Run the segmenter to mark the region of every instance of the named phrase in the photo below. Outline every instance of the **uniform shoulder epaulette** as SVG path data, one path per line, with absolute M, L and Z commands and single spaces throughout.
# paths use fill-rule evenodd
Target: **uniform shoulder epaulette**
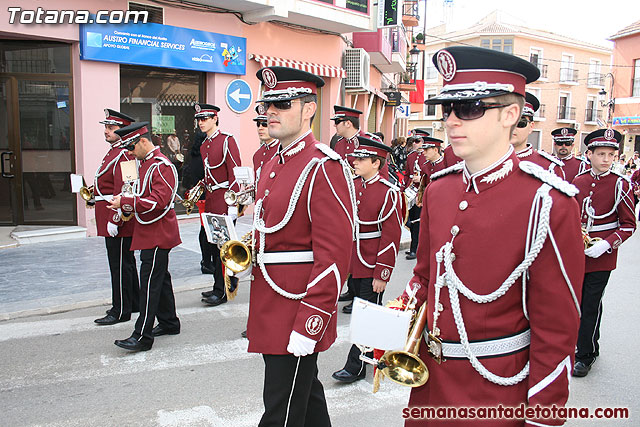
M 561 160 L 554 156 L 544 151 L 538 151 L 538 152 L 541 156 L 555 164 L 561 167 L 565 166 L 565 163 Z
M 591 168 L 590 168 L 588 169 L 587 169 L 577 174 L 576 177 L 581 176 L 585 174 L 590 172 L 591 170 Z
M 624 174 L 619 173 L 618 171 L 612 170 L 611 169 L 611 173 L 618 176 L 619 177 L 623 178 L 629 182 L 629 183 L 631 182 L 630 177 L 629 177 Z
M 220 131 L 220 134 L 226 135 L 228 138 L 229 136 L 233 137 L 233 134 L 223 131 Z
M 387 179 L 381 178 L 379 181 L 383 184 L 387 186 L 396 191 L 400 191 L 400 188 L 389 181 Z
M 328 157 L 333 160 L 340 160 L 341 156 L 327 145 L 322 143 L 318 143 L 314 145 L 324 154 Z
M 563 193 L 568 196 L 572 197 L 576 196 L 579 192 L 578 188 L 572 184 L 557 176 L 557 175 L 541 166 L 529 161 L 520 161 L 519 165 L 520 169 Z
M 462 162 L 458 162 L 458 163 L 434 173 L 430 176 L 430 180 L 435 180 L 444 176 L 447 175 L 454 173 L 458 173 L 462 171 L 464 166 Z
M 155 159 L 161 161 L 159 162 L 163 163 L 168 166 L 172 166 L 172 164 L 166 157 L 156 156 Z

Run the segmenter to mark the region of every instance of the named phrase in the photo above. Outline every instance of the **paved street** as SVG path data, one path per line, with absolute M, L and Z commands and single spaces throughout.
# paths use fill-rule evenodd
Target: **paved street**
M 0 322 L 0 359 L 4 368 L 0 371 L 0 404 L 3 414 L 2 426 L 256 426 L 262 410 L 261 393 L 263 377 L 263 364 L 260 357 L 246 352 L 247 341 L 240 338 L 248 310 L 247 282 L 242 282 L 237 300 L 216 308 L 203 307 L 199 300 L 200 288 L 177 293 L 176 298 L 183 329 L 179 336 L 158 337 L 151 352 L 130 354 L 113 345 L 113 340 L 129 337 L 134 322 L 104 327 L 94 326 L 93 319 L 104 313 L 105 305 L 78 309 L 58 314 L 33 316 Z M 601 356 L 588 378 L 572 380 L 571 406 L 625 406 L 631 409 L 631 419 L 622 421 L 571 421 L 569 426 L 600 425 L 638 426 L 637 416 L 640 388 L 634 356 L 640 352 L 636 328 L 640 318 L 636 303 L 639 299 L 637 257 L 640 246 L 640 237 L 636 235 L 622 246 L 619 268 L 614 272 L 606 295 Z M 378 394 L 371 394 L 371 372 L 366 380 L 350 385 L 336 384 L 329 375 L 342 366 L 349 348 L 348 315 L 339 314 L 339 341 L 319 358 L 320 369 L 334 426 L 375 426 L 396 427 L 402 425 L 401 411 L 408 398 L 408 390 L 385 380 Z M 387 293 L 388 298 L 398 296 L 408 279 L 413 263 L 401 258 Z M 184 267 L 176 263 L 180 250 L 172 251 L 172 274 Z M 34 264 L 44 265 L 53 254 L 41 255 Z M 6 252 L 0 252 L 0 261 L 5 268 Z M 29 283 L 19 283 L 19 275 L 14 284 L 28 289 Z M 192 277 L 198 258 L 189 264 Z M 57 264 L 65 265 L 69 260 L 56 259 Z M 33 264 L 24 270 L 34 271 Z

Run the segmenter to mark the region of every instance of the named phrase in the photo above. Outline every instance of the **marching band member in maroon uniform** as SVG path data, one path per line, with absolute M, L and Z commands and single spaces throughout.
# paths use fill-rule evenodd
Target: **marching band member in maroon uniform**
M 260 142 L 260 146 L 253 156 L 253 164 L 255 179 L 258 180 L 262 166 L 274 157 L 277 152 L 279 144 L 278 140 L 270 136 L 268 132 L 268 126 L 266 112 L 263 105 L 259 104 L 256 108 L 257 115 L 253 120 L 256 124 L 258 136 Z
M 451 145 L 449 144 L 444 150 L 444 155 L 443 153 L 444 160 L 444 164 L 445 168 L 446 168 L 453 166 L 463 160 L 457 156 L 454 152 Z
M 283 67 L 262 68 L 257 74 L 265 88 L 261 101 L 266 108 L 269 134 L 281 142 L 275 157 L 263 165 L 257 185 L 254 219 L 254 242 L 256 265 L 252 274 L 248 326 L 249 352 L 262 353 L 265 364 L 265 375 L 263 397 L 265 409 L 259 426 L 329 426 L 330 422 L 322 385 L 318 378 L 317 353 L 327 350 L 336 339 L 336 315 L 338 295 L 347 276 L 353 239 L 355 215 L 355 200 L 353 182 L 347 165 L 334 150 L 314 139 L 310 125 L 317 108 L 316 98 L 317 88 L 325 84 L 319 76 L 299 70 Z
M 599 353 L 599 331 L 602 315 L 602 297 L 612 270 L 616 268 L 618 247 L 634 233 L 636 225 L 632 191 L 629 179 L 610 170 L 620 143 L 623 138 L 619 132 L 612 129 L 600 129 L 589 134 L 585 139 L 591 162 L 591 169 L 578 175 L 572 183 L 580 190 L 577 199 L 581 207 L 581 222 L 589 237 L 601 239 L 584 251 L 586 256 L 585 274 L 583 283 L 581 309 L 582 309 L 573 376 L 582 377 L 587 376 Z
M 119 209 L 134 216 L 136 223 L 132 240 L 131 250 L 141 250 L 140 284 L 140 313 L 131 336 L 124 340 L 116 340 L 115 345 L 131 351 L 146 351 L 151 349 L 155 337 L 163 335 L 174 335 L 180 333 L 180 322 L 177 316 L 171 278 L 168 268 L 170 250 L 181 243 L 176 215 L 173 206 L 178 184 L 178 175 L 175 167 L 160 151 L 160 147 L 154 146 L 150 138 L 148 122 L 139 122 L 115 131 L 122 138 L 122 145 L 140 161 L 138 182 L 134 183 L 133 194 L 123 194 L 114 197 L 109 207 L 113 209 Z M 158 318 L 158 326 L 153 327 L 155 318 Z
M 522 115 L 515 127 L 511 137 L 511 143 L 519 159 L 529 161 L 539 165 L 546 169 L 551 171 L 563 179 L 565 178 L 562 168 L 565 165 L 555 157 L 545 152 L 534 149 L 528 142 L 528 136 L 532 133 L 534 122 L 533 118 L 535 113 L 539 108 L 540 104 L 538 100 L 533 94 L 526 92 L 525 103 L 523 109 Z
M 421 147 L 423 159 L 425 160 L 421 166 L 422 175 L 420 184 L 420 188 L 423 189 L 429 184 L 431 175 L 445 168 L 444 156 L 442 154 L 442 145 L 443 141 L 439 139 L 431 137 L 422 137 L 423 143 Z M 422 202 L 418 204 L 422 207 Z
M 413 129 L 414 136 L 409 139 L 408 143 L 412 147 L 407 156 L 407 160 L 405 170 L 405 181 L 402 190 L 406 190 L 408 187 L 412 187 L 417 192 L 419 187 L 421 178 L 420 174 L 421 170 L 420 166 L 426 161 L 421 151 L 422 142 L 422 137 L 428 137 L 429 133 L 421 129 Z M 410 248 L 405 252 L 407 260 L 411 260 L 416 258 L 416 254 L 418 243 L 418 239 L 420 227 L 420 217 L 421 207 L 414 204 L 409 209 L 407 225 L 411 233 L 411 237 Z
M 136 120 L 116 110 L 105 109 L 105 119 L 99 123 L 105 126 L 104 133 L 105 139 L 111 146 L 95 174 L 94 185 L 96 226 L 98 235 L 105 237 L 105 241 L 111 277 L 112 291 L 112 307 L 107 311 L 106 316 L 95 320 L 98 325 L 110 325 L 130 320 L 131 313 L 139 310 L 139 283 L 135 257 L 131 247 L 131 241 L 134 225 L 132 221 L 121 223 L 118 213 L 107 207 L 114 194 L 119 194 L 123 185 L 120 163 L 136 159 L 121 147 L 120 137 L 114 131 L 130 124 Z
M 521 404 L 564 407 L 568 397 L 568 383 L 579 319 L 579 300 L 583 270 L 582 242 L 577 217 L 576 188 L 538 165 L 518 159 L 509 141 L 514 127 L 520 118 L 525 94 L 525 84 L 537 79 L 540 71 L 527 61 L 506 53 L 476 47 L 454 46 L 439 51 L 432 59 L 446 83 L 440 94 L 425 102 L 441 104 L 448 138 L 455 153 L 464 161 L 434 174 L 425 192 L 417 266 L 402 299 L 406 303 L 411 294 L 417 298 L 416 308 L 427 302 L 427 327 L 418 352 L 429 369 L 430 377 L 425 385 L 411 389 L 409 407 L 516 407 Z M 563 419 L 500 419 L 491 421 L 491 426 L 559 425 Z M 477 425 L 477 420 L 428 420 L 408 418 L 405 425 Z M 443 357 L 441 365 L 430 356 L 429 350 Z
M 381 177 L 379 171 L 392 149 L 379 141 L 359 136 L 359 147 L 348 156 L 354 157 L 354 168 L 358 177 L 354 179 L 357 203 L 356 240 L 353 246 L 350 271 L 356 297 L 381 305 L 384 291 L 393 271 L 398 253 L 402 224 L 401 194 L 398 187 Z M 360 360 L 361 351 L 358 346 L 352 345 L 344 368 L 332 374 L 332 378 L 347 383 L 362 379 L 366 376 L 366 364 Z
M 555 156 L 564 163 L 563 169 L 566 181 L 572 182 L 575 177 L 591 167 L 586 160 L 577 157 L 573 155 L 574 140 L 577 133 L 577 130 L 573 128 L 564 127 L 553 130 L 551 133 L 554 143 Z
M 204 183 L 206 188 L 205 203 L 205 212 L 217 214 L 229 214 L 234 220 L 237 216 L 237 207 L 227 205 L 224 199 L 224 193 L 230 189 L 237 192 L 241 190 L 235 179 L 233 168 L 241 165 L 239 149 L 234 137 L 230 134 L 220 131 L 218 113 L 221 109 L 214 105 L 200 103 L 195 105 L 196 114 L 193 116 L 197 119 L 199 128 L 208 135 L 200 149 L 205 171 Z M 224 280 L 224 274 L 219 250 L 216 244 L 207 241 L 206 234 L 202 225 L 199 236 L 201 247 L 209 249 L 209 253 L 203 255 L 205 262 L 211 257 L 214 274 L 214 282 L 213 289 L 202 293 L 202 302 L 212 306 L 216 306 L 227 302 Z M 237 286 L 237 278 L 231 276 L 232 286 Z

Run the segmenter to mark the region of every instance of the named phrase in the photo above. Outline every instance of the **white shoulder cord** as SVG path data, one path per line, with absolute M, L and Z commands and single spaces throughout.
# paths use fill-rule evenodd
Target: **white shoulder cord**
M 594 220 L 603 219 L 613 214 L 616 210 L 619 204 L 628 193 L 623 193 L 623 181 L 620 177 L 616 182 L 615 197 L 614 203 L 612 209 L 608 212 L 604 214 L 600 215 L 596 215 L 595 210 L 592 205 L 591 200 L 591 196 L 587 196 L 583 201 L 582 210 L 586 214 L 588 218 L 587 223 L 587 231 L 590 231 L 593 225 Z
M 172 189 L 172 195 L 163 213 L 157 217 L 149 221 L 142 220 L 135 209 L 135 197 L 134 198 L 134 215 L 139 223 L 145 225 L 151 224 L 156 222 L 165 216 L 173 207 L 172 205 L 177 192 L 178 184 L 178 175 L 175 167 L 172 163 L 168 165 L 173 173 L 175 184 Z M 151 193 L 151 184 L 149 180 L 155 170 L 160 168 L 160 163 L 154 163 L 146 172 L 143 183 L 140 188 L 140 192 L 137 192 L 134 186 L 134 196 L 142 197 L 141 196 L 148 184 Z M 159 171 L 158 170 L 162 179 L 170 186 Z
M 104 196 L 100 190 L 98 184 L 98 178 L 105 174 L 110 168 L 115 163 L 119 160 L 122 155 L 124 155 L 124 149 L 101 170 L 99 167 L 95 174 L 94 183 L 94 192 L 99 196 Z M 115 170 L 114 173 L 115 175 Z M 114 191 L 115 193 L 115 188 Z
M 227 135 L 223 143 L 223 155 L 222 159 L 220 163 L 214 166 L 210 166 L 208 159 L 209 159 L 208 152 L 204 160 L 205 172 L 211 180 L 212 179 L 218 186 L 218 181 L 211 175 L 211 170 L 219 167 L 225 163 L 227 153 L 228 149 L 228 141 L 229 135 Z
M 452 264 L 455 257 L 453 250 L 453 243 L 455 236 L 440 249 L 436 255 L 437 266 L 436 299 L 433 330 L 436 330 L 436 324 L 439 301 L 440 288 L 447 286 L 449 290 L 449 295 L 455 322 L 465 353 L 471 364 L 478 373 L 488 380 L 496 384 L 506 386 L 517 384 L 529 375 L 529 361 L 519 373 L 511 377 L 503 377 L 490 372 L 478 359 L 472 352 L 460 307 L 459 292 L 475 303 L 489 303 L 504 295 L 518 278 L 523 275 L 536 258 L 543 246 L 549 231 L 550 212 L 553 202 L 549 192 L 551 187 L 544 183 L 538 190 L 534 199 L 532 209 L 538 210 L 537 205 L 541 202 L 539 212 L 532 217 L 537 219 L 536 224 L 532 226 L 530 217 L 530 230 L 535 228 L 535 238 L 529 250 L 527 250 L 523 260 L 502 284 L 499 288 L 490 294 L 478 295 L 465 286 L 456 274 Z M 444 260 L 444 274 L 440 275 L 440 267 Z
M 377 266 L 373 265 L 367 263 L 361 253 L 359 232 L 361 223 L 363 225 L 377 225 L 382 223 L 390 217 L 394 213 L 396 205 L 397 199 L 397 194 L 390 189 L 387 193 L 385 198 L 385 202 L 383 205 L 383 212 L 386 205 L 387 200 L 388 202 L 388 196 L 390 192 L 392 194 L 391 198 L 392 198 L 391 208 L 388 214 L 387 214 L 382 218 L 378 220 L 372 221 L 361 221 L 357 216 L 356 221 L 356 245 L 357 253 L 358 257 L 362 264 L 368 268 L 374 269 Z

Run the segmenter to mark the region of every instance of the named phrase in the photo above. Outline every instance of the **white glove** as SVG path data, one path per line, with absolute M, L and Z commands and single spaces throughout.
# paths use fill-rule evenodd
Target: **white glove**
M 238 210 L 237 206 L 229 206 L 228 209 L 228 216 L 233 220 L 237 219 L 238 215 Z
M 252 265 L 250 265 L 247 269 L 241 272 L 235 273 L 230 269 L 225 267 L 225 271 L 228 277 L 235 277 L 239 279 L 242 279 L 247 276 L 251 274 L 252 270 Z
M 115 237 L 118 233 L 118 226 L 110 222 L 108 222 L 107 225 L 107 230 L 108 234 L 112 237 Z
M 297 357 L 306 356 L 313 353 L 316 343 L 317 342 L 305 336 L 294 331 L 292 331 L 290 337 L 289 343 L 287 347 L 287 351 L 291 353 Z
M 606 240 L 602 240 L 597 242 L 592 246 L 584 251 L 585 255 L 594 258 L 598 258 L 612 247 Z

